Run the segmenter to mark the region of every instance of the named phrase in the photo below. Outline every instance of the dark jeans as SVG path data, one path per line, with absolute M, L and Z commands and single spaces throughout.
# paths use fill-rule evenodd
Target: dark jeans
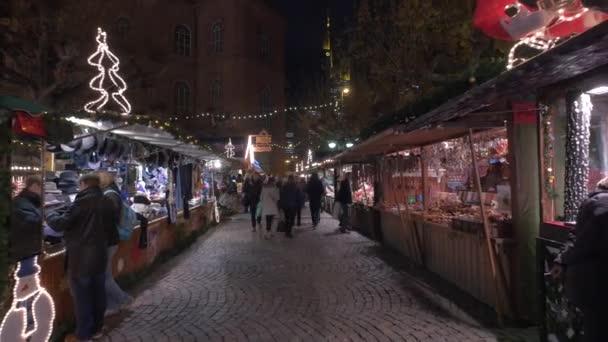
M 292 208 L 290 209 L 285 209 L 286 227 L 286 234 L 289 235 L 291 234 L 295 221 L 297 209 L 296 208 Z
M 319 224 L 320 220 L 320 206 L 312 205 L 310 205 L 310 209 L 312 221 L 313 225 L 316 226 Z
M 348 204 L 342 203 L 340 202 L 341 207 L 340 222 L 340 226 L 344 229 L 346 229 L 350 227 L 350 219 L 349 215 Z
M 106 308 L 105 277 L 105 273 L 101 273 L 93 276 L 75 276 L 69 275 L 70 288 L 73 299 L 76 322 L 76 330 L 75 335 L 80 340 L 90 340 L 94 334 L 102 330 L 104 322 L 104 315 Z
M 266 215 L 266 229 L 269 233 L 271 231 L 273 219 L 274 219 L 274 215 Z
M 256 222 L 260 224 L 261 224 L 261 219 L 260 217 L 259 221 L 257 217 L 256 219 L 257 205 L 259 203 L 249 204 L 249 209 L 251 217 L 251 223 L 253 228 L 257 227 L 256 226 Z
M 302 208 L 301 206 L 297 208 L 296 216 L 297 220 L 297 226 L 301 226 L 301 216 Z

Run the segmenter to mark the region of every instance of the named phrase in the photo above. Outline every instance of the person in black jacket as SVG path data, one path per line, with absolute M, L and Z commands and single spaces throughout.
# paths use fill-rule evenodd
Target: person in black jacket
M 320 221 L 321 198 L 325 193 L 325 189 L 323 184 L 319 178 L 318 174 L 315 171 L 312 175 L 306 187 L 306 191 L 308 196 L 311 215 L 314 230 L 318 225 Z
M 18 261 L 32 257 L 41 253 L 42 225 L 42 216 L 41 212 L 42 200 L 41 196 L 42 184 L 40 177 L 33 176 L 26 178 L 25 187 L 14 199 L 12 205 L 9 238 L 9 248 L 11 259 Z
M 345 174 L 340 184 L 336 200 L 341 207 L 340 216 L 340 228 L 341 232 L 345 233 L 350 224 L 349 221 L 349 205 L 352 204 L 352 193 L 349 180 L 349 175 Z
M 279 200 L 281 209 L 284 211 L 286 223 L 286 235 L 289 239 L 293 237 L 292 232 L 293 227 L 295 223 L 296 214 L 299 204 L 301 196 L 297 185 L 294 176 L 290 175 L 288 178 L 287 183 L 283 184 L 280 190 L 280 200 Z
M 132 301 L 132 297 L 123 291 L 116 282 L 113 275 L 113 258 L 118 249 L 119 239 L 118 227 L 123 208 L 123 202 L 120 194 L 120 190 L 116 184 L 114 175 L 106 171 L 99 171 L 97 174 L 100 180 L 100 185 L 106 198 L 110 200 L 112 204 L 112 209 L 115 213 L 115 220 L 114 224 L 115 228 L 111 230 L 108 236 L 108 259 L 106 265 L 105 283 L 106 299 L 106 315 L 111 315 L 118 312 Z
M 248 178 L 244 185 L 244 189 L 243 190 L 245 194 L 245 199 L 251 215 L 252 230 L 256 232 L 256 227 L 257 219 L 256 214 L 257 208 L 258 202 L 259 204 L 262 188 L 262 182 L 258 174 L 256 172 L 252 177 Z
M 608 341 L 608 334 L 605 329 L 608 324 L 608 317 L 605 313 L 605 309 L 608 304 L 608 295 L 606 291 L 608 287 L 608 276 L 606 269 L 608 262 L 608 177 L 598 183 L 596 192 L 591 193 L 588 199 L 584 201 L 580 208 L 577 219 L 575 232 L 576 236 L 574 243 L 569 245 L 558 257 L 557 264 L 552 271 L 554 276 L 558 277 L 565 271 L 565 285 L 567 298 L 583 312 L 584 341 Z
M 101 337 L 104 320 L 104 314 L 106 306 L 105 285 L 105 275 L 107 259 L 107 251 L 109 239 L 116 227 L 116 211 L 113 207 L 112 201 L 104 196 L 100 186 L 99 176 L 92 174 L 88 174 L 81 177 L 79 181 L 80 191 L 72 204 L 64 214 L 50 213 L 46 219 L 49 226 L 57 231 L 63 231 L 66 245 L 68 278 L 73 299 L 76 322 L 76 330 L 75 335 L 78 340 L 88 340 Z

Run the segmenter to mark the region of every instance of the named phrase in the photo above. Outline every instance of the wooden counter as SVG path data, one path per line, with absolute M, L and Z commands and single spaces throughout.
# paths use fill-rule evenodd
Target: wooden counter
M 189 220 L 185 220 L 182 212 L 178 216 L 178 221 L 176 225 L 169 225 L 167 217 L 157 219 L 149 222 L 148 227 L 148 247 L 144 249 L 139 248 L 139 241 L 141 230 L 136 228 L 130 240 L 120 242 L 118 251 L 114 258 L 114 276 L 131 274 L 144 269 L 153 263 L 160 253 L 170 249 L 175 245 L 177 233 L 186 237 L 196 231 L 205 227 L 214 220 L 214 203 L 209 203 L 191 209 Z M 73 308 L 67 280 L 65 274 L 65 256 L 63 252 L 52 256 L 48 256 L 40 261 L 42 269 L 41 274 L 42 285 L 47 289 L 54 299 L 56 312 L 56 326 L 72 318 Z
M 447 226 L 424 221 L 420 215 L 412 214 L 411 218 L 418 233 L 422 253 L 423 267 L 434 273 L 489 306 L 495 307 L 496 297 L 491 271 L 489 256 L 485 240 L 474 234 L 454 230 Z M 396 250 L 413 261 L 417 260 L 412 247 L 412 234 L 405 230 L 397 213 L 381 211 L 381 224 L 384 243 L 391 248 Z M 507 283 L 511 283 L 510 268 L 512 247 L 503 243 L 504 239 L 496 242 L 500 247 L 500 255 L 506 275 Z

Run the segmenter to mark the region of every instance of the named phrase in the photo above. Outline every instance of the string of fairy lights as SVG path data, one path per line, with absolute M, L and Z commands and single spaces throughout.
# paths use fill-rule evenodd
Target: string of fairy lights
M 207 112 L 196 114 L 177 116 L 169 118 L 169 121 L 178 121 L 205 118 L 213 118 L 221 120 L 250 120 L 270 118 L 277 114 L 298 111 L 309 111 L 322 110 L 328 108 L 336 109 L 339 105 L 338 101 L 306 106 L 293 106 L 282 108 L 274 109 L 262 114 L 225 113 L 217 114 L 219 113 L 211 113 Z

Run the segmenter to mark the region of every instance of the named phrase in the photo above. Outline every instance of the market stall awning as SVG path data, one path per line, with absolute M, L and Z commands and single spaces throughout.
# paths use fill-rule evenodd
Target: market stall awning
M 605 22 L 579 35 L 574 37 L 563 43 L 492 79 L 445 103 L 416 119 L 407 126 L 410 131 L 480 110 L 507 98 L 518 96 L 526 97 L 534 94 L 540 89 L 581 75 L 601 66 L 608 65 L 608 22 Z
M 367 162 L 372 160 L 374 156 L 398 151 L 404 149 L 426 145 L 441 141 L 459 137 L 467 134 L 469 128 L 463 127 L 448 127 L 444 128 L 440 127 L 431 129 L 422 129 L 410 132 L 406 131 L 406 126 L 400 125 L 386 130 L 345 151 L 333 158 L 343 163 L 352 163 Z
M 28 101 L 20 98 L 6 95 L 0 95 L 0 108 L 7 109 L 11 111 L 23 111 L 32 114 L 37 114 L 42 113 L 48 111 L 48 109 L 41 105 L 34 103 Z
M 218 156 L 211 151 L 197 145 L 183 142 L 175 138 L 169 133 L 160 129 L 155 128 L 139 124 L 131 125 L 125 125 L 120 123 L 102 122 L 94 122 L 87 119 L 69 118 L 68 120 L 78 125 L 94 129 L 99 132 L 105 132 L 131 139 L 144 143 L 169 150 L 173 151 L 192 158 L 203 160 L 210 160 L 225 159 Z

